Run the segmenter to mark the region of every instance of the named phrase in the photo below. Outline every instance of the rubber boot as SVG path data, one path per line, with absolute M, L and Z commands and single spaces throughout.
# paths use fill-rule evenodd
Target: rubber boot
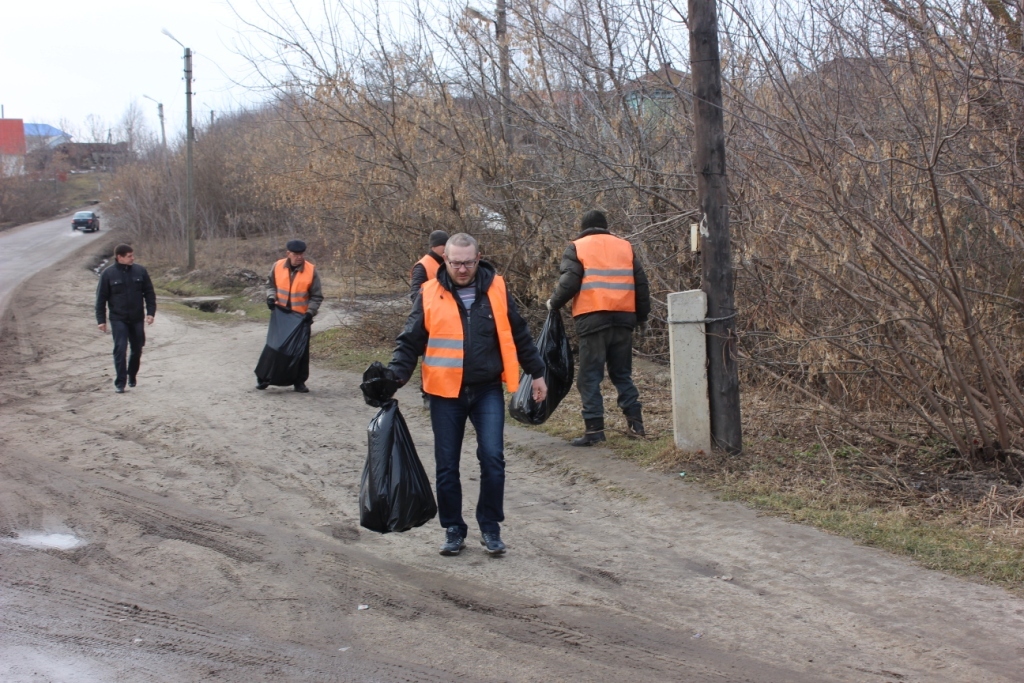
M 603 418 L 595 418 L 591 419 L 585 419 L 585 425 L 586 431 L 584 435 L 575 439 L 570 442 L 572 446 L 590 446 L 594 444 L 606 441 L 604 430 L 604 422 Z
M 635 439 L 646 437 L 642 415 L 642 410 L 641 406 L 635 406 L 625 413 L 627 421 L 627 437 Z

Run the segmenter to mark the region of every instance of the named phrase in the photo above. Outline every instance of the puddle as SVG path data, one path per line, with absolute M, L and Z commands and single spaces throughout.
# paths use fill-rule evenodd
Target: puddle
M 14 538 L 9 538 L 10 542 L 35 548 L 68 550 L 84 544 L 84 541 L 71 534 L 20 533 Z

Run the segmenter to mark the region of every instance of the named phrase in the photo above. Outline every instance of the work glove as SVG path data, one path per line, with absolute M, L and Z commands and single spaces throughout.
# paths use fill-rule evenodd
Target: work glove
M 275 307 L 276 303 L 276 299 L 273 297 L 267 297 L 266 302 L 268 309 L 272 311 Z
M 403 384 L 397 378 L 392 370 L 378 361 L 374 361 L 363 374 L 363 381 L 360 386 L 366 403 L 374 407 L 380 407 L 392 398 L 397 390 Z
M 303 317 L 303 323 L 307 325 L 312 325 L 314 317 L 312 313 L 306 312 Z
M 650 329 L 650 322 L 646 320 L 638 324 L 637 331 L 638 336 L 641 340 L 648 336 Z
M 548 299 L 545 303 L 546 308 L 549 312 L 553 310 L 551 299 Z

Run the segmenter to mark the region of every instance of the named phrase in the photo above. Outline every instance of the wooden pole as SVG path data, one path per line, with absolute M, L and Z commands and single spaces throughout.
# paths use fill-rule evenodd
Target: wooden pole
M 694 100 L 694 158 L 701 215 L 700 228 L 702 244 L 702 289 L 707 293 L 707 342 L 709 399 L 712 444 L 732 454 L 742 453 L 742 437 L 739 386 L 735 347 L 736 342 L 735 325 L 734 280 L 731 258 L 721 77 L 716 0 L 688 0 L 692 89 Z

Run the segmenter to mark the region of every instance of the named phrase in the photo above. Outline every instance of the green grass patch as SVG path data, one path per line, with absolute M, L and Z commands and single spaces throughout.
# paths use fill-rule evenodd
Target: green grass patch
M 104 172 L 83 173 L 69 174 L 65 182 L 60 183 L 60 197 L 62 206 L 70 208 L 78 208 L 85 205 L 91 201 L 102 200 L 103 186 L 110 177 L 110 173 Z M 103 213 L 101 209 L 100 214 L 102 219 Z
M 729 481 L 712 475 L 703 481 L 723 499 L 742 502 L 760 510 L 852 539 L 860 543 L 912 558 L 927 568 L 996 583 L 1019 594 L 1024 594 L 1024 546 L 983 528 L 964 526 L 961 520 L 948 518 L 927 519 L 917 518 L 908 508 L 886 509 L 843 497 L 823 495 L 815 490 L 782 491 L 766 482 L 746 479 Z
M 358 332 L 354 327 L 343 326 L 328 329 L 315 334 L 312 338 L 310 346 L 310 358 L 333 368 L 344 371 L 362 373 L 372 362 L 377 361 L 387 364 L 391 357 L 392 347 L 372 346 L 358 342 Z M 409 382 L 418 381 L 418 372 Z

